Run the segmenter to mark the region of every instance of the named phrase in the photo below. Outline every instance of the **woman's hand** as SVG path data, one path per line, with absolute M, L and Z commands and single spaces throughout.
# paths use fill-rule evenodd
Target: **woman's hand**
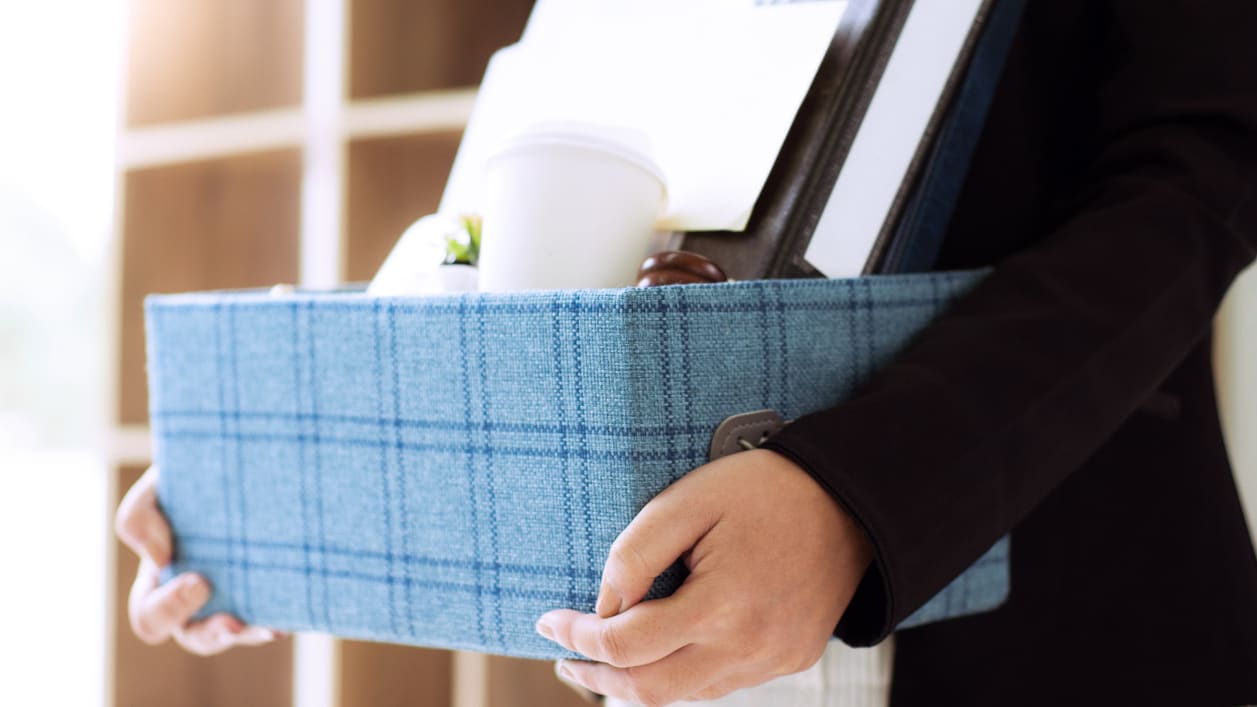
M 230 614 L 216 614 L 204 620 L 191 622 L 191 618 L 210 598 L 211 588 L 204 578 L 191 573 L 182 574 L 164 585 L 159 584 L 159 571 L 172 560 L 172 533 L 158 506 L 156 492 L 158 469 L 152 466 L 128 492 L 120 504 L 115 521 L 115 530 L 120 539 L 140 556 L 140 566 L 129 597 L 129 616 L 133 632 L 145 643 L 157 645 L 172 637 L 186 650 L 201 655 L 212 655 L 237 645 L 258 645 L 272 641 L 276 634 L 268 629 L 247 626 Z
M 687 475 L 650 502 L 613 544 L 604 572 L 595 615 L 560 609 L 543 615 L 536 626 L 542 635 L 597 662 L 563 661 L 559 671 L 593 691 L 651 707 L 685 699 L 706 700 L 808 668 L 818 660 L 871 560 L 872 550 L 862 531 L 819 484 L 794 463 L 772 451 L 754 450 L 721 458 Z M 691 573 L 673 597 L 641 602 L 655 577 L 681 557 Z

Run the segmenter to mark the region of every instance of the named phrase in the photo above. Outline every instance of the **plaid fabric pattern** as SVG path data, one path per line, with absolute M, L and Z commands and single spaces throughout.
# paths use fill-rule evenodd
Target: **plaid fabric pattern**
M 172 571 L 198 570 L 216 589 L 207 612 L 227 610 L 255 624 L 375 640 L 543 658 L 565 655 L 532 630 L 536 617 L 554 607 L 592 610 L 607 549 L 640 508 L 667 485 L 704 461 L 713 431 L 729 415 L 772 407 L 788 419 L 838 403 L 953 299 L 978 280 L 981 272 L 832 280 L 763 281 L 658 288 L 372 299 L 356 293 L 318 294 L 213 293 L 151 297 L 146 303 L 151 409 L 161 503 L 175 530 L 178 556 Z M 1007 594 L 1007 542 L 1002 541 L 904 625 L 993 608 Z M 672 570 L 656 582 L 656 595 L 674 590 L 682 575 Z

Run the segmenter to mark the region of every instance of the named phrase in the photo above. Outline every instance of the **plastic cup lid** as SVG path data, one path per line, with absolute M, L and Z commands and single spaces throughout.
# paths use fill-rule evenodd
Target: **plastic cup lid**
M 560 145 L 582 148 L 614 155 L 639 167 L 654 177 L 666 191 L 666 183 L 663 172 L 653 157 L 653 147 L 648 136 L 641 131 L 625 127 L 587 123 L 568 122 L 551 122 L 531 125 L 515 133 L 501 143 L 491 154 L 487 162 L 522 148 L 543 145 Z

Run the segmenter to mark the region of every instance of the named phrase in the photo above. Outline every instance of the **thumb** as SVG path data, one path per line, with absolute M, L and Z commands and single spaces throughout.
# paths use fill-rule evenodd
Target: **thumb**
M 605 566 L 595 610 L 600 617 L 606 618 L 625 611 L 640 602 L 646 595 L 655 579 L 684 553 L 692 548 L 715 524 L 718 517 L 711 505 L 690 493 L 690 486 L 684 478 L 650 501 L 612 544 Z

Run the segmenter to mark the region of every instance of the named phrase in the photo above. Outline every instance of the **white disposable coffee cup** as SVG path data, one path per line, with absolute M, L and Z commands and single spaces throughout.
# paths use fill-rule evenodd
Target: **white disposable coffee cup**
M 479 267 L 479 286 L 482 291 L 624 287 L 634 284 L 638 267 L 655 242 L 655 223 L 665 203 L 666 191 L 662 173 L 652 158 L 648 139 L 639 131 L 581 124 L 551 124 L 533 127 L 506 142 L 486 161 L 480 210 L 483 222 Z

